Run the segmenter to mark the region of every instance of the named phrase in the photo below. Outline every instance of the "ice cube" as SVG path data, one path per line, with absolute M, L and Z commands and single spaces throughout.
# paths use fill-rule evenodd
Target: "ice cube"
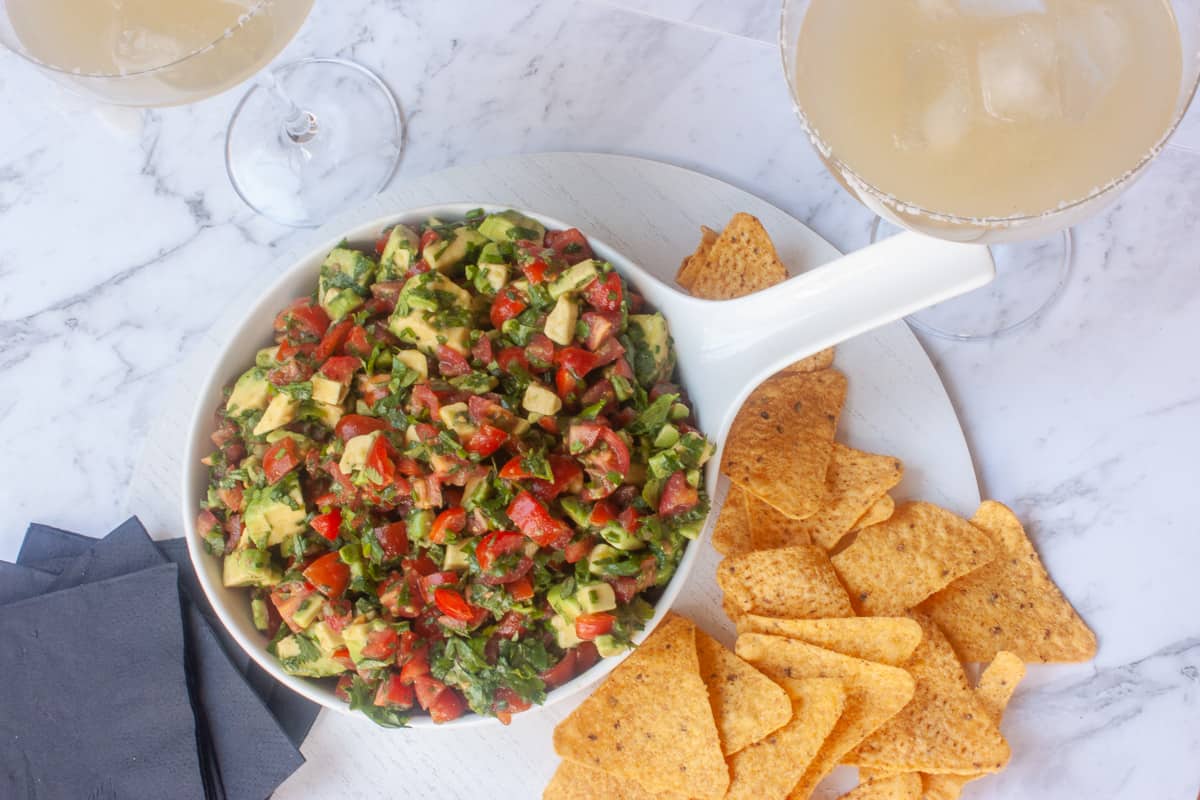
M 970 94 L 965 85 L 958 83 L 953 83 L 925 109 L 922 118 L 922 131 L 927 147 L 931 150 L 948 150 L 958 145 L 967 135 L 970 129 Z
M 961 41 L 950 39 L 931 45 L 925 44 L 912 47 L 907 55 L 905 69 L 905 85 L 910 89 L 906 98 L 906 121 L 894 140 L 897 147 L 903 150 L 931 149 L 936 150 L 948 149 L 959 143 L 969 132 L 972 109 L 972 94 L 969 80 L 968 53 Z
M 985 111 L 994 118 L 1008 122 L 1044 121 L 1062 117 L 1063 111 L 1057 53 L 1057 36 L 1051 21 L 1034 17 L 1023 17 L 1003 24 L 997 32 L 980 43 L 977 58 L 980 90 Z
M 1046 0 L 957 0 L 957 7 L 963 14 L 980 17 L 1007 17 L 1025 14 L 1046 14 Z
M 1058 24 L 1059 67 L 1064 113 L 1070 118 L 1082 121 L 1110 90 L 1129 56 L 1126 31 L 1113 9 L 1102 5 L 1087 4 L 1074 7 L 1064 13 Z
M 918 11 L 927 17 L 939 20 L 951 18 L 956 11 L 954 0 L 917 0 Z

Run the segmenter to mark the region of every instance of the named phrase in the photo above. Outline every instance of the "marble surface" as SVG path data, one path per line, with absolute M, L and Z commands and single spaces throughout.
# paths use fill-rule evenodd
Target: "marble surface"
M 1200 126 L 1196 112 L 1146 176 L 1111 209 L 1077 229 L 1077 270 L 1062 300 L 1040 324 L 982 346 L 925 341 L 968 432 L 983 493 L 1011 504 L 1025 519 L 1052 573 L 1100 635 L 1101 651 L 1093 664 L 1034 669 L 1011 706 L 1010 720 L 1033 733 L 1013 745 L 1020 767 L 971 787 L 970 797 L 1193 799 L 1200 785 L 1200 610 L 1193 584 L 1200 556 L 1197 450 L 1200 446 L 1200 378 L 1194 349 L 1200 334 L 1200 228 Z M 105 121 L 86 103 L 62 92 L 10 54 L 0 55 L 0 378 L 0 429 L 4 440 L 0 557 L 12 558 L 28 519 L 99 533 L 128 514 L 126 489 L 157 416 L 189 356 L 234 297 L 270 278 L 263 268 L 298 235 L 255 216 L 233 195 L 222 166 L 225 123 L 241 92 L 234 91 L 199 104 Z M 449 166 L 515 152 L 593 150 L 645 156 L 701 170 L 753 192 L 801 219 L 842 250 L 864 245 L 872 218 L 823 171 L 791 114 L 774 40 L 774 2 L 697 0 L 513 0 L 481 13 L 470 0 L 321 3 L 282 58 L 334 54 L 355 59 L 381 72 L 396 91 L 408 118 L 410 139 L 396 182 Z M 383 764 L 357 762 L 349 750 L 344 759 L 311 760 L 297 779 L 328 773 L 343 787 L 386 772 Z M 546 746 L 513 725 L 514 758 L 531 759 Z

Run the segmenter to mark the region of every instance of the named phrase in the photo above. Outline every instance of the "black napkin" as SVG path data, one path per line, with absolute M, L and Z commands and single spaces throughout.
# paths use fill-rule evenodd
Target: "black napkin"
M 154 544 L 134 517 L 100 541 L 46 526 L 31 525 L 18 559 L 25 565 L 57 571 L 50 588 L 62 588 L 75 583 L 101 581 L 126 572 L 153 569 L 169 560 L 176 562 L 181 593 L 190 696 L 192 701 L 198 758 L 208 797 L 265 798 L 304 761 L 296 746 L 310 727 L 318 709 L 301 697 L 304 723 L 296 743 L 264 704 L 261 694 L 241 674 L 251 668 L 259 673 L 259 684 L 279 697 L 298 696 L 276 683 L 241 650 L 220 625 L 197 582 L 182 540 Z M 21 575 L 21 582 L 45 584 L 44 580 Z M 280 704 L 288 713 L 298 706 L 294 701 Z M 165 786 L 160 796 L 175 796 Z

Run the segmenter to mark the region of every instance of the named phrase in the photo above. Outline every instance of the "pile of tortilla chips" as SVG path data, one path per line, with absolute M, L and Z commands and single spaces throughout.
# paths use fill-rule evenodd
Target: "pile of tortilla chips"
M 896 503 L 890 494 L 904 474 L 897 458 L 858 451 L 835 441 L 847 384 L 827 350 L 785 369 L 757 388 L 740 411 L 726 442 L 722 470 L 731 482 L 711 543 L 724 557 L 716 574 L 738 634 L 733 654 L 678 615 L 672 615 L 556 730 L 554 744 L 563 762 L 544 795 L 545 800 L 706 798 L 804 800 L 838 764 L 858 766 L 860 782 L 843 800 L 953 800 L 968 782 L 1003 769 L 1011 755 L 998 724 L 1027 663 L 1089 660 L 1096 652 L 1096 638 L 1054 584 L 1013 512 L 988 500 L 969 521 L 927 502 Z M 738 297 L 781 282 L 788 275 L 761 223 L 749 214 L 737 214 L 721 234 L 706 228 L 697 251 L 684 260 L 676 280 L 696 296 L 717 300 Z M 986 664 L 976 684 L 969 682 L 964 663 Z

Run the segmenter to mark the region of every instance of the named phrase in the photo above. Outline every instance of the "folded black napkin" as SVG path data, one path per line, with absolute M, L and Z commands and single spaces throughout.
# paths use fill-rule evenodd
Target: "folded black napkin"
M 0 751 L 0 797 L 159 797 L 264 798 L 304 761 L 297 748 L 314 721 L 318 708 L 275 682 L 242 651 L 218 623 L 197 582 L 182 540 L 154 544 L 135 517 L 100 540 L 37 524 L 30 526 L 15 566 L 0 562 L 0 636 L 8 631 L 4 620 L 32 632 L 54 625 L 58 614 L 68 613 L 77 635 L 71 638 L 72 656 L 99 648 L 120 652 L 126 639 L 175 663 L 173 671 L 140 664 L 135 657 L 97 662 L 93 672 L 99 682 L 112 681 L 139 691 L 148 686 L 176 702 L 160 707 L 160 697 L 148 698 L 143 713 L 154 717 L 157 727 L 126 713 L 134 733 L 114 737 L 111 715 L 125 713 L 107 700 L 128 702 L 129 693 L 112 695 L 86 682 L 76 687 L 42 649 L 19 663 L 0 655 L 0 676 L 22 671 L 26 680 L 57 687 L 56 691 L 23 695 L 15 688 L 22 681 L 0 680 L 0 717 L 26 734 L 15 740 L 0 722 L 5 748 Z M 140 596 L 140 615 L 112 615 L 106 598 L 119 583 L 130 596 Z M 69 723 L 75 737 L 89 741 L 93 761 L 75 764 L 58 731 Z M 129 770 L 116 766 L 131 755 L 140 765 L 149 759 L 172 764 L 167 770 Z M 114 784 L 114 773 L 142 775 L 141 784 Z M 167 615 L 148 628 L 143 622 L 146 614 Z M 191 759 L 186 767 L 179 764 L 179 748 Z M 57 763 L 51 753 L 67 753 L 67 763 Z M 169 570 L 169 591 L 158 585 Z M 77 709 L 68 722 L 60 711 Z M 169 744 L 171 758 L 156 754 Z

